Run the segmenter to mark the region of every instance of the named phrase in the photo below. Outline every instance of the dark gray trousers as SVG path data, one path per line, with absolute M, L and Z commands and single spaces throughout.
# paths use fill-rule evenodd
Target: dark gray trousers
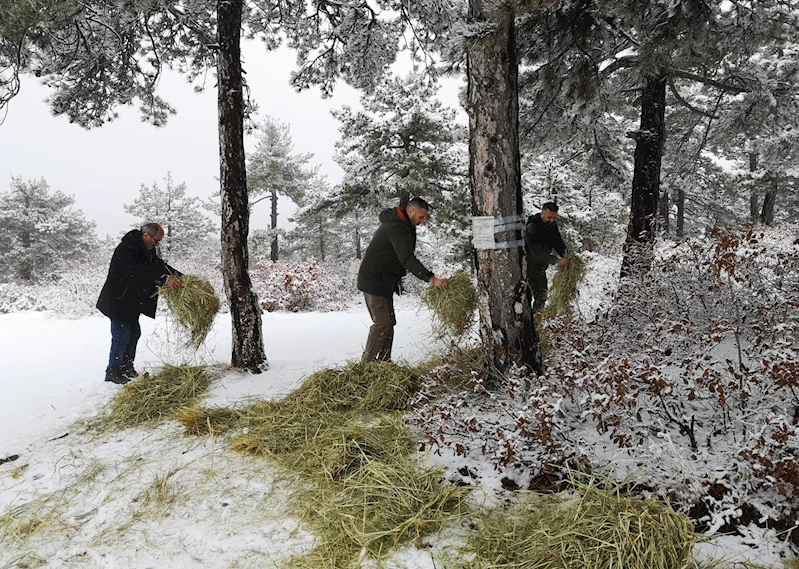
M 547 280 L 546 269 L 528 268 L 528 281 L 531 288 L 533 299 L 533 304 L 532 309 L 534 314 L 535 313 L 543 309 L 546 303 L 548 291 L 548 284 Z
M 393 297 L 388 299 L 381 296 L 364 293 L 365 301 L 373 323 L 370 328 L 367 341 L 362 358 L 362 362 L 381 361 L 391 361 L 391 354 L 396 320 L 394 312 Z

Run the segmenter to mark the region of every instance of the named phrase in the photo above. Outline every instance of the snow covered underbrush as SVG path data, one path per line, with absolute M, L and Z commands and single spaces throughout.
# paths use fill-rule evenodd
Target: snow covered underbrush
M 468 481 L 481 478 L 477 465 L 486 457 L 503 476 L 504 487 L 551 487 L 573 470 L 617 477 L 643 496 L 660 496 L 691 517 L 698 529 L 709 535 L 732 532 L 747 536 L 769 534 L 787 540 L 799 517 L 799 229 L 795 226 L 720 232 L 709 237 L 658 244 L 652 272 L 622 281 L 604 306 L 543 323 L 549 342 L 546 374 L 536 378 L 517 373 L 490 382 L 476 373 L 465 374 L 466 386 L 440 397 L 441 383 L 453 384 L 453 367 L 443 365 L 421 394 L 416 418 L 432 446 Z M 589 271 L 597 271 L 599 258 L 589 258 Z
M 358 262 L 340 262 L 321 264 L 313 260 L 274 263 L 259 258 L 251 275 L 254 289 L 264 309 L 268 311 L 330 311 L 343 309 L 356 293 L 356 279 Z M 48 311 L 64 316 L 79 317 L 97 314 L 95 304 L 105 279 L 113 249 L 106 247 L 92 253 L 84 260 L 59 274 L 37 283 L 12 282 L 0 284 L 0 314 L 28 311 Z M 227 307 L 219 255 L 209 248 L 199 248 L 194 253 L 168 259 L 169 264 L 183 273 L 199 276 L 209 281 L 223 304 L 222 311 L 227 312 Z

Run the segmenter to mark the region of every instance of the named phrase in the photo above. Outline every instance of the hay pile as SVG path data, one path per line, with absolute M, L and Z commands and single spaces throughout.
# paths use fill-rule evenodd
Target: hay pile
M 360 467 L 341 479 L 312 487 L 308 492 L 295 496 L 291 505 L 295 511 L 304 514 L 302 518 L 320 539 L 321 544 L 307 554 L 293 560 L 292 566 L 307 569 L 350 567 L 362 554 L 379 560 L 402 545 L 417 542 L 420 538 L 440 530 L 445 524 L 459 522 L 465 508 L 466 488 L 442 482 L 443 474 L 440 469 L 424 467 L 411 460 L 378 460 L 364 455 Z
M 422 295 L 422 301 L 433 311 L 434 319 L 438 324 L 442 333 L 456 337 L 460 337 L 471 328 L 478 304 L 478 294 L 469 274 L 461 272 L 448 280 L 448 288 L 444 290 L 439 289 L 433 286 L 427 288 Z
M 165 300 L 179 325 L 187 331 L 189 335 L 186 345 L 195 349 L 199 348 L 207 336 L 221 307 L 221 303 L 212 286 L 208 281 L 199 277 L 190 275 L 181 276 L 182 287 L 178 291 L 166 286 L 159 287 L 159 293 Z
M 423 467 L 410 458 L 418 445 L 407 428 L 403 415 L 421 381 L 416 369 L 387 362 L 359 362 L 340 368 L 323 370 L 311 375 L 300 388 L 280 401 L 260 402 L 238 409 L 183 409 L 177 417 L 192 433 L 228 433 L 233 447 L 239 451 L 272 457 L 288 474 L 298 475 L 302 485 L 291 504 L 292 513 L 309 524 L 320 539 L 314 549 L 292 561 L 292 566 L 311 569 L 351 567 L 363 553 L 379 559 L 389 554 L 391 549 L 435 530 L 449 521 L 458 518 L 467 493 L 466 489 L 442 483 L 442 472 Z
M 513 567 L 517 569 L 681 569 L 692 567 L 691 551 L 698 538 L 689 519 L 656 500 L 642 500 L 621 495 L 618 488 L 607 490 L 590 483 L 578 488 L 579 497 L 565 501 L 554 498 L 545 499 L 535 495 L 523 494 L 511 509 L 486 512 L 480 520 L 481 530 L 470 537 L 469 549 L 475 554 L 474 560 L 465 567 L 479 569 L 493 567 Z
M 564 267 L 559 267 L 554 277 L 548 292 L 548 300 L 547 304 L 542 311 L 542 318 L 549 319 L 563 315 L 571 311 L 571 305 L 577 295 L 577 287 L 585 275 L 586 271 L 585 263 L 577 254 L 570 254 L 567 258 L 571 261 Z
M 111 413 L 101 418 L 96 426 L 100 428 L 115 428 L 122 429 L 173 417 L 178 410 L 197 404 L 198 400 L 207 393 L 210 381 L 205 367 L 184 365 L 180 366 L 165 365 L 159 372 L 149 376 L 141 376 L 136 381 L 126 384 L 111 401 Z

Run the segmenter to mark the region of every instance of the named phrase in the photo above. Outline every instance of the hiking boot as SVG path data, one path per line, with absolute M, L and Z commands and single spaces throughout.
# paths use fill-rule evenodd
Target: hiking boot
M 105 375 L 105 381 L 110 382 L 117 384 L 122 385 L 129 383 L 131 379 L 122 375 L 121 373 L 110 373 Z
M 130 380 L 137 378 L 140 374 L 133 368 L 132 367 L 130 368 L 126 368 L 121 370 L 120 374 L 121 376 Z

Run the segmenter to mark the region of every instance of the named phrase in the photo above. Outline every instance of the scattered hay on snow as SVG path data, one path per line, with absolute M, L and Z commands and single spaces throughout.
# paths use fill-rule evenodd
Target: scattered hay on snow
M 433 312 L 434 319 L 438 324 L 442 332 L 456 337 L 460 337 L 471 328 L 474 321 L 474 317 L 478 304 L 478 294 L 470 275 L 464 272 L 460 272 L 448 280 L 448 288 L 443 290 L 433 286 L 428 287 L 422 294 L 422 300 Z
M 177 416 L 189 431 L 199 433 L 228 433 L 235 449 L 243 452 L 272 456 L 283 469 L 299 476 L 300 487 L 296 494 L 293 510 L 313 527 L 320 541 L 314 549 L 292 560 L 293 567 L 334 568 L 351 567 L 361 554 L 383 559 L 394 547 L 435 531 L 448 522 L 458 519 L 468 489 L 443 483 L 441 471 L 421 467 L 410 458 L 418 444 L 407 428 L 403 414 L 419 386 L 420 378 L 416 369 L 385 362 L 351 363 L 343 368 L 323 370 L 311 375 L 299 389 L 279 401 L 259 402 L 237 409 L 183 409 Z
M 124 429 L 173 417 L 179 410 L 196 405 L 199 399 L 207 393 L 210 382 L 206 368 L 202 366 L 176 366 L 166 365 L 159 371 L 150 376 L 141 376 L 134 381 L 124 385 L 111 401 L 111 413 L 99 419 L 96 426 L 100 428 L 109 428 Z
M 175 290 L 167 286 L 160 287 L 159 293 L 165 300 L 179 325 L 187 331 L 189 335 L 187 346 L 197 349 L 205 340 L 221 307 L 220 301 L 215 292 L 212 285 L 206 280 L 196 276 L 185 275 L 181 278 L 182 288 Z
M 585 262 L 577 254 L 571 254 L 567 257 L 570 261 L 569 264 L 563 267 L 559 267 L 554 276 L 548 292 L 548 300 L 547 304 L 542 311 L 543 318 L 548 319 L 556 317 L 568 313 L 571 309 L 571 305 L 577 295 L 577 288 L 579 284 L 584 277 L 586 272 Z
M 470 536 L 470 550 L 476 556 L 466 567 L 474 569 L 493 567 L 513 567 L 519 569 L 597 569 L 679 569 L 692 567 L 691 551 L 698 538 L 689 519 L 656 500 L 643 500 L 622 495 L 618 488 L 602 489 L 593 482 L 577 486 L 578 497 L 564 500 L 554 497 L 543 498 L 533 494 L 523 493 L 509 510 L 496 509 L 486 512 L 480 519 L 480 530 Z
M 296 494 L 291 506 L 295 514 L 310 525 L 320 542 L 313 550 L 292 560 L 292 567 L 309 569 L 323 567 L 340 568 L 354 566 L 360 557 L 365 555 L 378 560 L 383 559 L 399 546 L 411 543 L 439 530 L 445 525 L 460 521 L 469 489 L 442 482 L 443 474 L 439 469 L 425 467 L 406 457 L 395 460 L 381 460 L 365 455 L 360 460 L 361 466 L 342 479 L 312 486 L 304 493 Z

